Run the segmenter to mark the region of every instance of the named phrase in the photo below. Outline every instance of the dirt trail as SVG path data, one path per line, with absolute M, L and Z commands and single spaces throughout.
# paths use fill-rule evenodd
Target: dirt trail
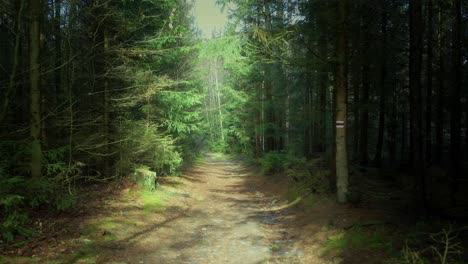
M 285 199 L 292 188 L 286 177 L 262 177 L 252 168 L 248 168 L 241 162 L 215 154 L 209 154 L 204 162 L 187 171 L 181 177 L 165 177 L 160 179 L 160 185 L 156 192 L 145 192 L 134 188 L 134 184 L 127 180 L 116 186 L 106 185 L 89 190 L 89 198 L 72 211 L 57 219 L 42 219 L 42 223 L 50 223 L 43 236 L 19 249 L 13 249 L 9 254 L 12 258 L 4 259 L 0 256 L 0 263 L 86 263 L 215 264 L 233 263 L 240 264 L 280 263 L 291 264 L 299 263 L 308 264 L 379 263 L 391 253 L 392 243 L 388 243 L 378 229 L 379 225 L 362 231 L 344 232 L 358 223 L 379 223 L 378 219 L 382 219 L 367 210 L 336 204 L 333 197 L 311 195 L 303 199 L 300 205 L 293 206 Z M 387 233 L 393 233 L 392 229 L 386 227 Z
M 177 206 L 173 206 L 164 212 L 165 220 L 157 221 L 144 230 L 111 247 L 111 251 L 105 259 L 110 262 L 141 263 L 239 263 L 247 264 L 252 263 L 278 263 L 277 250 L 271 246 L 269 240 L 275 231 L 270 228 L 275 221 L 275 216 L 270 213 L 264 213 L 265 206 L 275 204 L 275 197 L 268 197 L 249 182 L 250 171 L 237 162 L 212 155 L 208 155 L 206 160 L 181 177 L 183 182 L 179 187 L 182 191 L 177 194 Z M 290 252 L 283 251 L 281 258 Z

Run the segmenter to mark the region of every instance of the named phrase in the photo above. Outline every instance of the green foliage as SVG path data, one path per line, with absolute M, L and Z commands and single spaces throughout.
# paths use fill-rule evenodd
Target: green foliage
M 182 156 L 182 151 L 191 149 L 193 134 L 196 134 L 201 120 L 199 111 L 201 96 L 190 75 L 192 64 L 190 58 L 194 56 L 196 49 L 190 42 L 191 32 L 189 28 L 189 21 L 186 16 L 189 6 L 186 2 L 166 0 L 162 1 L 124 1 L 121 9 L 116 9 L 117 23 L 125 41 L 132 39 L 122 49 L 116 52 L 120 63 L 115 65 L 111 70 L 120 81 L 130 87 L 113 95 L 116 99 L 113 106 L 118 112 L 118 124 L 117 128 L 119 143 L 114 146 L 119 156 L 115 163 L 115 168 L 118 175 L 129 176 L 138 168 L 143 166 L 156 173 L 160 176 L 177 174 L 180 167 L 185 159 L 192 159 L 189 154 Z
M 75 206 L 78 200 L 78 197 L 73 193 L 61 192 L 56 198 L 54 204 L 55 202 L 55 206 L 56 210 L 61 211 L 63 211 L 72 207 Z
M 156 211 L 160 211 L 164 209 L 166 207 L 165 194 L 157 192 L 153 192 L 145 191 L 141 193 L 140 198 L 142 200 L 144 208 L 145 213 L 151 213 Z
M 204 97 L 203 102 L 204 106 L 203 115 L 205 123 L 203 126 L 203 132 L 208 141 L 208 146 L 211 151 L 218 152 L 238 153 L 247 154 L 251 154 L 251 140 L 250 136 L 247 132 L 245 119 L 249 114 L 245 105 L 249 100 L 250 95 L 243 90 L 244 81 L 251 71 L 252 67 L 245 53 L 244 44 L 244 40 L 237 36 L 227 36 L 203 41 L 199 44 L 198 65 L 195 77 L 203 88 Z
M 238 36 L 231 35 L 225 37 L 217 38 L 202 42 L 200 45 L 199 58 L 202 61 L 209 59 L 223 59 L 223 66 L 231 75 L 238 76 L 245 76 L 249 74 L 252 66 L 249 62 L 249 58 L 246 56 L 244 47 L 244 40 Z
M 179 144 L 181 145 L 181 157 L 183 161 L 184 165 L 190 165 L 199 162 L 202 158 L 202 152 L 206 147 L 206 140 L 203 136 L 201 130 L 197 130 L 179 140 Z
M 0 178 L 0 186 L 3 186 L 0 190 L 0 218 L 1 222 L 0 229 L 0 233 L 6 241 L 11 241 L 16 234 L 26 234 L 26 230 L 23 226 L 29 222 L 28 216 L 24 209 L 25 205 L 29 203 L 34 204 L 37 198 L 33 197 L 28 197 L 24 188 L 28 187 L 24 178 L 20 177 L 13 177 L 4 179 Z
M 211 141 L 209 144 L 209 149 L 214 152 L 217 153 L 224 153 L 228 151 L 229 147 L 227 143 L 223 141 L 219 140 L 217 141 Z
M 43 261 L 38 257 L 8 257 L 0 256 L 0 263 L 4 263 L 6 264 L 10 263 L 21 264 L 40 263 Z
M 327 241 L 325 246 L 324 253 L 325 254 L 333 250 L 351 250 L 374 249 L 384 249 L 389 252 L 391 251 L 393 246 L 391 240 L 380 231 L 372 231 L 366 232 L 362 229 L 358 227 L 345 231 L 340 231 L 336 234 L 329 237 Z
M 287 161 L 287 154 L 279 152 L 269 152 L 264 155 L 260 160 L 261 170 L 264 175 L 271 174 L 282 172 L 284 172 L 286 167 Z
M 51 58 L 42 67 L 53 69 L 40 76 L 41 81 L 54 79 L 61 92 L 53 85 L 44 88 L 46 104 L 44 110 L 54 114 L 41 117 L 40 128 L 47 133 L 47 144 L 43 144 L 42 163 L 42 177 L 29 178 L 31 151 L 27 119 L 16 121 L 15 112 L 29 111 L 26 104 L 15 102 L 19 97 L 4 98 L 10 102 L 5 119 L 0 120 L 3 129 L 0 134 L 0 235 L 7 240 L 12 240 L 15 234 L 27 234 L 24 228 L 30 223 L 27 213 L 36 208 L 58 211 L 67 209 L 78 201 L 78 196 L 74 194 L 74 186 L 90 180 L 106 180 L 118 175 L 130 176 L 134 169 L 145 166 L 160 175 L 176 174 L 183 162 L 182 151 L 187 159 L 195 159 L 199 149 L 197 137 L 201 120 L 199 110 L 203 96 L 199 94 L 200 86 L 191 77 L 196 49 L 191 40 L 193 34 L 190 28 L 189 3 L 185 1 L 159 0 L 121 0 L 99 4 L 95 1 L 55 1 L 56 5 L 44 10 L 42 24 L 58 23 L 59 29 L 44 34 L 45 41 L 60 40 L 61 49 L 54 45 L 49 46 Z M 9 24 L 0 25 L 2 35 L 6 26 L 14 28 L 24 16 L 17 17 L 12 4 L 4 18 Z M 0 74 L 0 90 L 8 83 L 11 55 L 7 59 L 5 75 Z M 7 42 L 16 35 L 22 39 L 27 32 L 24 20 L 18 32 L 5 35 Z M 20 57 L 19 70 L 27 72 L 27 65 Z M 67 10 L 58 17 L 53 7 Z M 19 54 L 28 54 L 28 47 L 22 45 Z M 20 95 L 27 99 L 30 93 Z M 105 45 L 105 35 L 110 41 Z M 65 67 L 56 68 L 57 63 Z
M 240 153 L 246 155 L 250 155 L 252 152 L 251 139 L 246 125 L 241 116 L 249 114 L 245 111 L 249 96 L 245 91 L 241 91 L 237 90 L 230 86 L 226 86 L 223 91 L 226 98 L 229 98 L 224 107 L 226 111 L 225 117 L 226 129 L 225 136 L 226 134 L 226 142 L 229 147 L 225 149 L 227 149 L 228 153 Z
M 190 90 L 188 91 L 163 91 L 157 95 L 157 103 L 160 105 L 159 112 L 162 118 L 161 123 L 169 132 L 182 136 L 186 135 L 196 130 L 197 130 L 200 120 L 199 112 L 195 110 L 200 106 L 202 94 L 201 96 L 197 90 Z
M 0 234 L 8 241 L 12 240 L 15 235 L 22 235 L 27 236 L 34 235 L 34 232 L 26 228 L 30 221 L 28 213 L 29 209 L 36 208 L 44 205 L 49 207 L 53 210 L 61 211 L 72 207 L 76 202 L 76 196 L 70 192 L 69 184 L 67 181 L 70 173 L 77 173 L 76 168 L 68 166 L 63 160 L 65 160 L 67 146 L 47 151 L 42 154 L 46 163 L 44 167 L 45 176 L 37 178 L 28 178 L 19 175 L 28 173 L 28 171 L 23 169 L 17 170 L 14 165 L 16 163 L 29 153 L 27 144 L 21 144 L 10 142 L 4 142 L 0 147 L 0 153 L 6 153 L 13 148 L 17 150 L 13 156 L 9 156 L 0 163 Z
M 35 208 L 44 205 L 48 205 L 54 210 L 63 211 L 75 205 L 76 201 L 76 196 L 67 192 L 62 183 L 53 179 L 45 177 L 34 179 L 27 179 L 23 177 L 16 176 L 9 178 L 0 178 L 0 186 L 3 186 L 0 190 L 0 221 L 1 219 L 0 233 L 7 241 L 12 240 L 16 234 L 28 236 L 35 233 L 25 228 L 29 222 L 28 209 Z
M 146 166 L 160 175 L 166 175 L 175 173 L 182 163 L 181 155 L 172 137 L 159 131 L 157 126 L 148 124 L 143 121 L 136 122 L 131 120 L 125 120 L 121 122 L 120 133 L 129 138 L 120 144 L 121 155 L 120 159 L 117 163 L 117 171 L 122 175 L 129 175 L 135 169 L 141 166 Z

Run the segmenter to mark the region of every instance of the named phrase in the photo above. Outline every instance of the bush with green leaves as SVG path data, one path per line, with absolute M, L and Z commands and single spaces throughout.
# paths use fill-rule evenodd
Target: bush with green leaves
M 213 141 L 209 142 L 209 147 L 210 151 L 217 153 L 224 153 L 228 152 L 229 147 L 228 147 L 227 143 L 220 140 L 216 141 Z
M 199 129 L 195 132 L 190 134 L 183 138 L 179 140 L 181 147 L 181 152 L 182 158 L 184 165 L 192 165 L 196 162 L 199 161 L 202 156 L 202 152 L 206 149 L 207 145 L 205 138 L 201 135 Z
M 263 174 L 267 175 L 277 173 L 284 172 L 285 170 L 288 159 L 287 154 L 282 152 L 267 152 L 260 160 L 261 170 Z

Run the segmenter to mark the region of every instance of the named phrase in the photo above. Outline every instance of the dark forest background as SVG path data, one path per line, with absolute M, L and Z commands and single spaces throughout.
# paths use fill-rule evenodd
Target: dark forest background
M 338 201 L 365 207 L 391 210 L 420 219 L 447 219 L 465 222 L 468 216 L 468 72 L 468 2 L 460 0 L 300 0 L 220 0 L 219 5 L 230 13 L 231 23 L 224 33 L 214 32 L 212 39 L 206 40 L 192 27 L 191 1 L 173 0 L 5 0 L 0 2 L 0 232 L 3 241 L 12 241 L 16 235 L 28 236 L 35 232 L 29 228 L 31 211 L 45 208 L 51 212 L 66 210 L 79 202 L 83 186 L 95 182 L 106 182 L 125 177 L 140 169 L 156 172 L 157 176 L 177 175 L 183 166 L 195 162 L 204 150 L 219 151 L 251 157 L 266 174 L 282 173 L 298 185 L 301 193 L 336 193 Z

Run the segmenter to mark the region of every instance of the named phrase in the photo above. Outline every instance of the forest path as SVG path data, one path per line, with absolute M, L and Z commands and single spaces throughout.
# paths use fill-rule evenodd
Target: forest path
M 161 177 L 156 192 L 143 191 L 128 179 L 108 184 L 89 186 L 86 195 L 78 206 L 58 217 L 52 215 L 38 221 L 46 224 L 43 235 L 17 248 L 0 251 L 0 263 L 77 263 L 220 264 L 228 263 L 245 264 L 276 263 L 287 264 L 333 264 L 356 263 L 380 263 L 394 252 L 392 239 L 399 226 L 387 226 L 371 225 L 368 229 L 350 228 L 363 223 L 385 223 L 386 215 L 381 216 L 370 211 L 336 203 L 333 197 L 310 195 L 295 207 L 287 199 L 295 190 L 284 175 L 263 177 L 254 168 L 248 167 L 240 161 L 217 154 L 207 154 L 205 161 L 189 169 L 181 177 Z M 2 252 L 6 252 L 8 256 L 2 257 Z
M 275 215 L 266 210 L 274 205 L 279 197 L 263 193 L 261 187 L 252 172 L 238 161 L 214 154 L 208 154 L 204 162 L 196 166 L 177 179 L 183 182 L 176 187 L 178 192 L 171 197 L 173 204 L 163 212 L 164 219 L 155 218 L 154 223 L 147 223 L 147 228 L 132 235 L 116 244 L 107 247 L 111 251 L 106 253 L 106 257 L 100 258 L 103 262 L 136 263 L 235 263 L 249 264 L 264 263 L 294 263 L 285 259 L 285 255 L 290 254 L 289 250 L 278 251 L 278 245 L 272 246 L 271 237 L 277 237 L 278 230 L 274 230 Z M 164 188 L 169 183 L 162 183 L 160 188 Z

